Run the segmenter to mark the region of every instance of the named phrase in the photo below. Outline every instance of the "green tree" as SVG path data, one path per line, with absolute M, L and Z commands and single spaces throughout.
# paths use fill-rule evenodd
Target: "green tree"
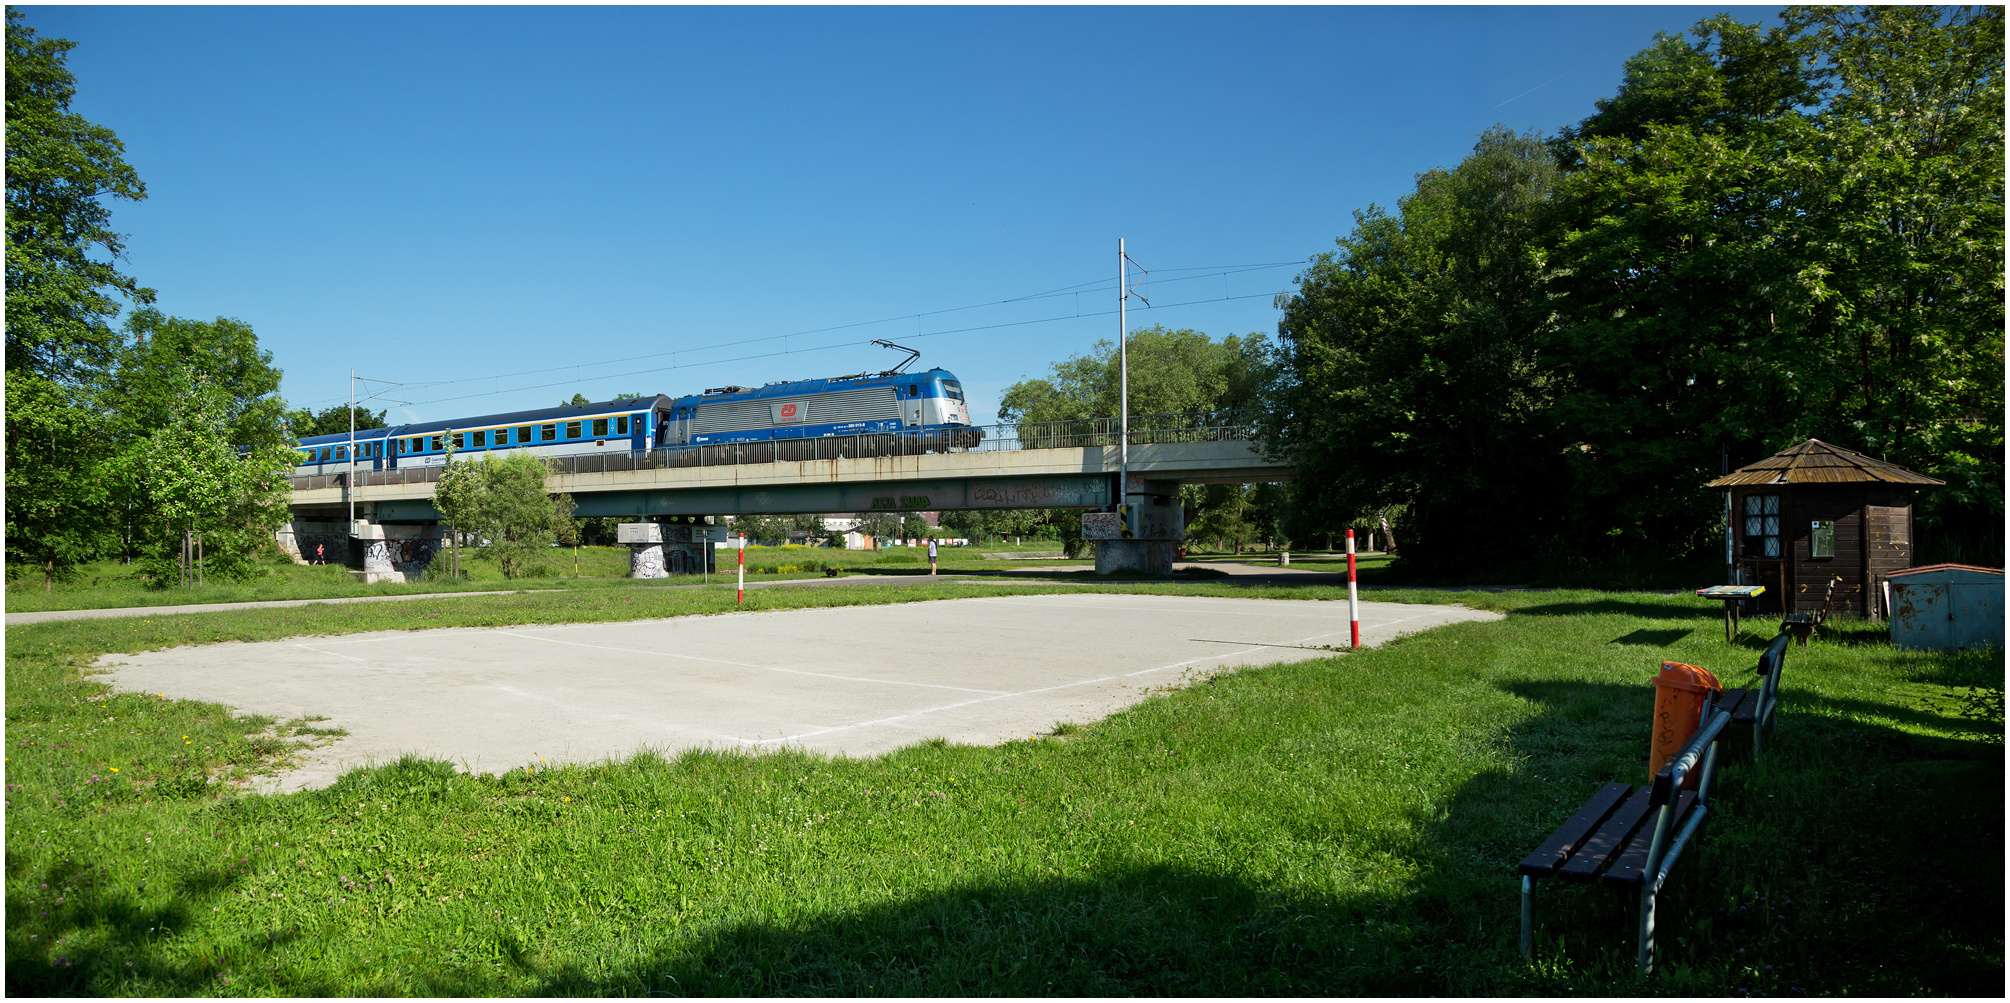
M 120 340 L 110 322 L 121 309 L 120 297 L 146 304 L 154 295 L 113 264 L 124 257 L 123 237 L 111 228 L 105 197 L 142 201 L 147 193 L 136 171 L 123 160 L 124 146 L 113 132 L 68 111 L 77 83 L 64 62 L 74 42 L 40 37 L 16 8 L 7 7 L 6 220 L 6 367 L 10 379 L 22 371 L 71 380 L 110 362 Z
M 1047 511 L 1038 509 L 966 509 L 943 511 L 940 521 L 942 526 L 954 535 L 970 539 L 975 543 L 982 543 L 994 537 L 1025 537 L 1050 535 L 1053 531 Z M 1069 510 L 1072 515 L 1079 518 L 1079 510 Z
M 105 382 L 102 406 L 123 439 L 142 438 L 165 424 L 185 381 L 185 370 L 193 373 L 224 394 L 224 418 L 234 445 L 247 448 L 295 441 L 288 436 L 291 417 L 278 393 L 282 375 L 268 350 L 263 349 L 250 325 L 231 318 L 201 321 L 171 317 L 149 306 L 134 312 L 124 325 L 128 338 Z
M 343 434 L 350 430 L 350 407 L 346 403 L 330 406 L 317 413 L 306 409 L 287 410 L 285 421 L 292 434 L 301 439 L 322 435 Z M 387 427 L 386 411 L 372 411 L 365 407 L 356 407 L 354 428 L 358 431 Z
M 506 578 L 518 578 L 563 534 L 572 532 L 574 501 L 569 494 L 546 494 L 547 468 L 544 459 L 524 452 L 505 455 L 490 454 L 475 462 L 449 460 L 436 487 L 434 505 L 448 518 L 455 531 L 488 539 L 488 549 Z
M 1298 292 L 1283 303 L 1278 359 L 1263 421 L 1265 447 L 1294 461 L 1297 503 L 1326 512 L 1329 533 L 1357 513 L 1406 504 L 1419 528 L 1405 559 L 1429 568 L 1511 557 L 1532 535 L 1554 537 L 1566 530 L 1548 499 L 1562 470 L 1549 407 L 1558 391 L 1558 375 L 1538 349 L 1550 308 L 1542 294 L 1543 265 L 1535 246 L 1559 172 L 1555 157 L 1539 138 L 1494 127 L 1457 168 L 1423 173 L 1393 215 L 1373 206 L 1356 214 L 1355 230 L 1300 275 Z
M 1689 41 L 1666 37 L 1630 61 L 1620 93 L 1562 139 L 1573 172 L 1559 185 L 1558 218 L 1547 243 L 1550 302 L 1557 308 L 1549 352 L 1569 368 L 1571 384 L 1553 412 L 1571 447 L 1570 507 L 1586 538 L 1642 548 L 1713 549 L 1719 502 L 1688 486 L 1811 435 L 1873 453 L 1951 481 L 1920 499 L 1922 530 L 1969 534 L 1968 548 L 2001 558 L 2003 370 L 2003 9 L 1873 8 L 1791 8 L 1769 32 L 1722 16 L 1699 23 Z
M 562 401 L 560 406 L 582 406 L 589 405 L 594 402 L 589 400 L 582 394 L 576 392 L 570 400 L 566 401 Z
M 287 519 L 291 486 L 285 475 L 296 459 L 289 445 L 275 441 L 244 448 L 236 443 L 231 418 L 232 395 L 207 376 L 184 364 L 169 372 L 173 392 L 161 425 L 125 446 L 114 465 L 118 481 L 130 491 L 133 545 L 139 556 L 139 573 L 159 587 L 178 580 L 177 557 L 185 531 L 203 533 L 206 579 L 239 580 L 257 575 L 256 556 L 273 548 L 273 531 Z
M 1240 554 L 1244 548 L 1260 537 L 1261 528 L 1252 517 L 1252 491 L 1248 485 L 1211 484 L 1200 486 L 1200 508 L 1196 518 L 1187 526 L 1186 532 L 1189 539 L 1212 541 L 1215 550 Z
M 1265 379 L 1268 341 L 1260 334 L 1230 335 L 1217 342 L 1202 332 L 1154 327 L 1133 331 L 1128 342 L 1130 413 L 1134 416 L 1207 412 L 1254 406 Z M 1117 417 L 1119 410 L 1120 359 L 1114 341 L 1098 341 L 1090 353 L 1054 364 L 1048 378 L 1023 380 L 1006 388 L 998 413 L 1003 421 L 1026 423 Z
M 111 322 L 125 299 L 145 304 L 154 296 L 116 268 L 124 249 L 102 198 L 145 199 L 145 189 L 114 133 L 69 111 L 76 81 L 64 63 L 71 41 L 41 38 L 18 10 L 7 7 L 6 116 L 6 417 L 7 551 L 11 564 L 39 569 L 47 587 L 117 539 L 123 520 L 108 499 L 108 469 L 117 448 L 116 436 L 104 426 L 99 385 L 122 342 Z
M 7 461 L 6 466 L 7 505 L 6 548 L 10 577 L 32 569 L 43 576 L 46 591 L 70 576 L 75 567 L 114 547 L 118 540 L 110 489 L 113 476 L 103 432 L 90 407 L 76 404 L 73 388 L 28 374 L 6 380 Z

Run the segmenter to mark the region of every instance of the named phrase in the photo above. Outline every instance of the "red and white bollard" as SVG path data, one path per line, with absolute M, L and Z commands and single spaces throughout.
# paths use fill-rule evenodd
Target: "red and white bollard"
M 743 532 L 742 534 L 737 534 L 738 580 L 738 587 L 736 605 L 744 605 L 744 555 L 746 538 Z
M 1356 580 L 1355 531 L 1349 528 L 1346 533 L 1349 605 L 1352 648 L 1358 649 L 1360 645 L 1360 632 L 1358 610 L 1358 598 Z

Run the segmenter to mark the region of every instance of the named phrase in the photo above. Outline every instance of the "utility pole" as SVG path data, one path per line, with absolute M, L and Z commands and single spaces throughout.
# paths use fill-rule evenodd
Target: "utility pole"
M 1125 250 L 1125 239 L 1119 237 L 1120 319 L 1120 480 L 1119 502 L 1125 538 L 1132 538 L 1137 531 L 1136 516 L 1128 479 L 1128 413 L 1127 302 L 1134 295 L 1128 285 L 1128 268 L 1136 263 L 1129 259 Z M 1140 295 L 1139 299 L 1149 307 L 1149 301 Z
M 352 367 L 349 382 L 349 395 L 348 416 L 349 420 L 348 463 L 348 471 L 345 483 L 345 492 L 348 502 L 349 535 L 355 535 L 355 485 L 354 481 L 355 465 L 355 371 Z
M 355 510 L 356 426 L 355 406 L 357 402 L 355 383 L 359 379 L 353 367 L 349 379 L 349 427 L 347 451 L 348 461 L 348 474 L 345 486 L 348 506 L 349 535 L 353 537 L 355 533 Z M 385 384 L 383 388 L 365 397 L 364 401 L 379 400 L 390 404 L 405 405 L 411 402 L 389 399 L 385 395 L 392 391 L 401 388 L 403 384 L 369 378 L 360 378 L 365 382 Z

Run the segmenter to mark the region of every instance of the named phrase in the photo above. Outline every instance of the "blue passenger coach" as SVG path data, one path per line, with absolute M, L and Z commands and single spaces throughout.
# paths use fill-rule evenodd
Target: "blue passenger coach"
M 376 470 L 408 466 L 444 464 L 449 444 L 455 452 L 469 458 L 490 453 L 530 450 L 551 455 L 645 450 L 655 444 L 656 414 L 667 412 L 670 398 L 659 396 L 418 423 L 355 432 L 357 467 Z M 295 472 L 305 474 L 337 472 L 348 469 L 349 432 L 300 439 L 302 462 Z
M 372 470 L 444 463 L 448 448 L 469 458 L 490 453 L 530 450 L 546 455 L 634 451 L 725 443 L 870 434 L 950 433 L 939 446 L 974 447 L 981 440 L 982 430 L 972 428 L 960 381 L 943 369 L 916 373 L 887 373 L 770 384 L 761 388 L 725 387 L 682 398 L 655 396 L 361 430 L 355 432 L 356 467 Z M 334 473 L 349 469 L 349 433 L 302 438 L 299 474 Z

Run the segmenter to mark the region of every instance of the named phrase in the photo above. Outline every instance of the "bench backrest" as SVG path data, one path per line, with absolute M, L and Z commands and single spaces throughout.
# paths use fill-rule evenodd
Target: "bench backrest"
M 1711 706 L 1706 707 L 1706 721 L 1686 746 L 1653 776 L 1649 807 L 1660 807 L 1673 801 L 1689 776 L 1694 773 L 1698 778 L 1698 803 L 1706 802 L 1718 757 L 1710 753 L 1718 737 L 1731 720 L 1731 712 Z
M 1756 670 L 1763 680 L 1762 685 L 1766 697 L 1769 701 L 1777 691 L 1791 637 L 1783 632 L 1771 642 L 1760 657 Z

